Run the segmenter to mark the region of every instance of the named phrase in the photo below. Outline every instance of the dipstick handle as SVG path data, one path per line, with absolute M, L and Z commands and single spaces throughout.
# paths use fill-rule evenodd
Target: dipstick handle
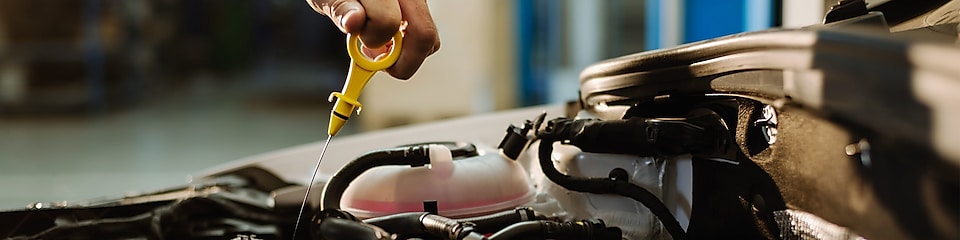
M 399 57 L 402 46 L 402 34 L 399 30 L 393 37 L 393 44 L 386 56 L 371 60 L 372 59 L 360 52 L 361 44 L 358 35 L 352 34 L 347 34 L 347 49 L 348 53 L 351 58 L 351 64 L 342 92 L 332 92 L 328 100 L 335 103 L 331 113 L 328 130 L 328 134 L 332 136 L 336 135 L 343 127 L 352 114 L 355 109 L 359 115 L 362 105 L 358 100 L 361 91 L 376 72 L 382 70 L 387 69 L 395 63 Z

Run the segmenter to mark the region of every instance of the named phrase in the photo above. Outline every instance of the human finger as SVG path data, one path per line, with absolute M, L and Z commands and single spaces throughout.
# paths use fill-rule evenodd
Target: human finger
M 437 51 L 440 45 L 440 41 L 436 26 L 431 16 L 425 0 L 400 0 L 400 9 L 402 16 L 406 23 L 403 45 L 401 47 L 401 52 L 398 61 L 386 71 L 392 76 L 399 79 L 409 79 L 419 68 L 422 64 L 425 58 Z
M 385 45 L 394 35 L 399 29 L 402 19 L 401 9 L 397 0 L 360 0 L 361 5 L 364 7 L 366 18 L 363 28 L 360 32 L 360 38 L 364 45 L 371 48 L 378 48 Z

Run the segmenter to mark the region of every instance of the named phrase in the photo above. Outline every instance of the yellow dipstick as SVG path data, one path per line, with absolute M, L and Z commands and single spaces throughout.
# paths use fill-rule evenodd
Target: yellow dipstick
M 399 30 L 393 37 L 393 44 L 386 56 L 378 57 L 372 60 L 364 54 L 360 52 L 360 43 L 358 35 L 348 34 L 347 39 L 347 47 L 348 53 L 351 58 L 351 65 L 342 92 L 334 92 L 329 96 L 329 101 L 336 101 L 332 110 L 328 130 L 328 137 L 324 144 L 322 149 L 312 176 L 306 190 L 294 230 L 292 234 L 292 239 L 296 239 L 296 235 L 301 221 L 304 208 L 320 166 L 320 164 L 333 136 L 337 134 L 351 116 L 353 110 L 356 109 L 358 113 L 362 107 L 358 100 L 361 91 L 374 74 L 378 71 L 386 69 L 393 65 L 398 59 L 402 43 L 402 34 Z
M 336 135 L 345 124 L 350 117 L 354 109 L 356 108 L 358 115 L 362 107 L 358 100 L 361 91 L 374 74 L 378 71 L 386 69 L 393 65 L 399 57 L 402 44 L 402 34 L 399 30 L 393 37 L 393 44 L 386 56 L 372 60 L 360 51 L 360 43 L 358 35 L 348 34 L 347 41 L 347 50 L 351 60 L 351 65 L 342 92 L 333 92 L 328 99 L 332 102 L 336 99 L 331 115 L 329 123 L 328 134 L 332 136 Z

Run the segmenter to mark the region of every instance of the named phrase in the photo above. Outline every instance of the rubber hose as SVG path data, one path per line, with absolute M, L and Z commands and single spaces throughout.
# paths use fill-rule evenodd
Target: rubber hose
M 524 208 L 506 211 L 488 215 L 462 219 L 455 219 L 458 223 L 465 224 L 469 223 L 474 225 L 474 231 L 482 233 L 490 233 L 498 231 L 513 224 L 524 221 L 541 220 L 546 219 L 541 216 L 536 216 L 532 209 Z M 398 234 L 403 236 L 408 235 L 414 235 L 423 233 L 420 217 L 428 213 L 422 212 L 408 212 L 367 219 L 363 222 L 378 226 L 389 232 Z
M 557 140 L 546 139 L 542 139 L 540 145 L 538 154 L 542 172 L 553 182 L 563 187 L 568 190 L 580 192 L 599 194 L 615 194 L 631 198 L 647 207 L 661 222 L 675 240 L 686 239 L 686 234 L 679 223 L 662 202 L 654 195 L 642 187 L 623 181 L 619 181 L 603 178 L 589 178 L 569 176 L 559 172 L 554 165 L 550 158 L 553 151 L 552 143 Z
M 620 229 L 615 227 L 606 227 L 602 221 L 592 222 L 593 221 L 558 222 L 542 220 L 536 221 L 527 221 L 515 224 L 501 230 L 486 239 L 491 240 L 516 239 L 543 239 L 566 240 L 594 239 L 603 240 L 618 240 L 622 239 L 622 233 Z
M 379 240 L 378 236 L 384 236 L 384 233 L 378 234 L 377 229 L 372 228 L 361 223 L 344 219 L 332 218 L 322 220 L 318 227 L 318 231 L 314 237 L 315 239 L 358 240 Z
M 340 209 L 340 201 L 344 192 L 352 181 L 364 172 L 370 169 L 381 166 L 398 165 L 423 166 L 430 163 L 429 154 L 429 147 L 425 146 L 414 146 L 410 147 L 406 147 L 382 150 L 367 153 L 348 163 L 331 178 L 324 188 L 322 195 L 322 209 Z
M 423 212 L 408 212 L 406 213 L 401 213 L 367 219 L 362 221 L 365 223 L 378 226 L 388 232 L 396 234 L 402 237 L 412 236 L 418 236 L 425 233 L 423 225 L 420 221 L 420 217 L 429 213 Z
M 540 223 L 535 221 L 528 221 L 526 222 L 522 222 L 511 225 L 495 233 L 487 238 L 489 240 L 518 239 L 535 239 L 535 237 L 543 235 L 543 231 Z
M 447 239 L 461 239 L 461 233 L 465 230 L 466 224 L 462 224 L 455 220 L 440 216 L 431 214 L 423 214 L 419 220 L 426 232 L 438 237 L 443 237 Z
M 456 220 L 462 223 L 470 222 L 474 224 L 474 232 L 489 233 L 495 232 L 516 223 L 526 221 L 541 220 L 545 220 L 546 218 L 538 214 L 530 208 L 519 208 L 514 210 L 504 211 L 494 214 Z
M 363 220 L 365 223 L 379 227 L 388 232 L 396 234 L 401 238 L 416 237 L 420 237 L 427 235 L 434 237 L 440 237 L 444 239 L 463 239 L 469 236 L 475 239 L 483 238 L 482 236 L 475 232 L 473 227 L 473 223 L 460 221 L 424 212 L 408 212 Z

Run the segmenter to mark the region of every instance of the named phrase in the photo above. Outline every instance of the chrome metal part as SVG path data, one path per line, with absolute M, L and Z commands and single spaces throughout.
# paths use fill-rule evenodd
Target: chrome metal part
M 777 131 L 778 120 L 777 116 L 776 111 L 773 106 L 769 105 L 765 105 L 762 110 L 762 114 L 761 118 L 755 121 L 753 125 L 760 127 L 762 131 L 763 135 L 766 140 L 768 144 L 773 144 L 777 141 L 778 129 Z
M 313 186 L 316 176 L 319 171 L 321 162 L 329 145 L 333 135 L 329 135 L 322 148 L 321 153 L 317 160 L 317 164 L 311 177 L 299 211 L 296 224 L 292 235 L 292 239 L 296 239 L 296 233 L 299 227 L 305 206 L 311 190 Z
M 869 142 L 865 139 L 861 139 L 856 143 L 850 144 L 845 147 L 845 153 L 849 156 L 858 156 L 859 160 L 863 166 L 869 167 L 872 163 L 870 152 L 870 146 Z
M 813 214 L 797 210 L 789 209 L 773 212 L 775 220 L 781 229 L 780 236 L 783 239 L 812 240 L 829 239 L 838 239 L 859 240 L 865 238 L 853 232 L 849 229 L 829 222 Z

